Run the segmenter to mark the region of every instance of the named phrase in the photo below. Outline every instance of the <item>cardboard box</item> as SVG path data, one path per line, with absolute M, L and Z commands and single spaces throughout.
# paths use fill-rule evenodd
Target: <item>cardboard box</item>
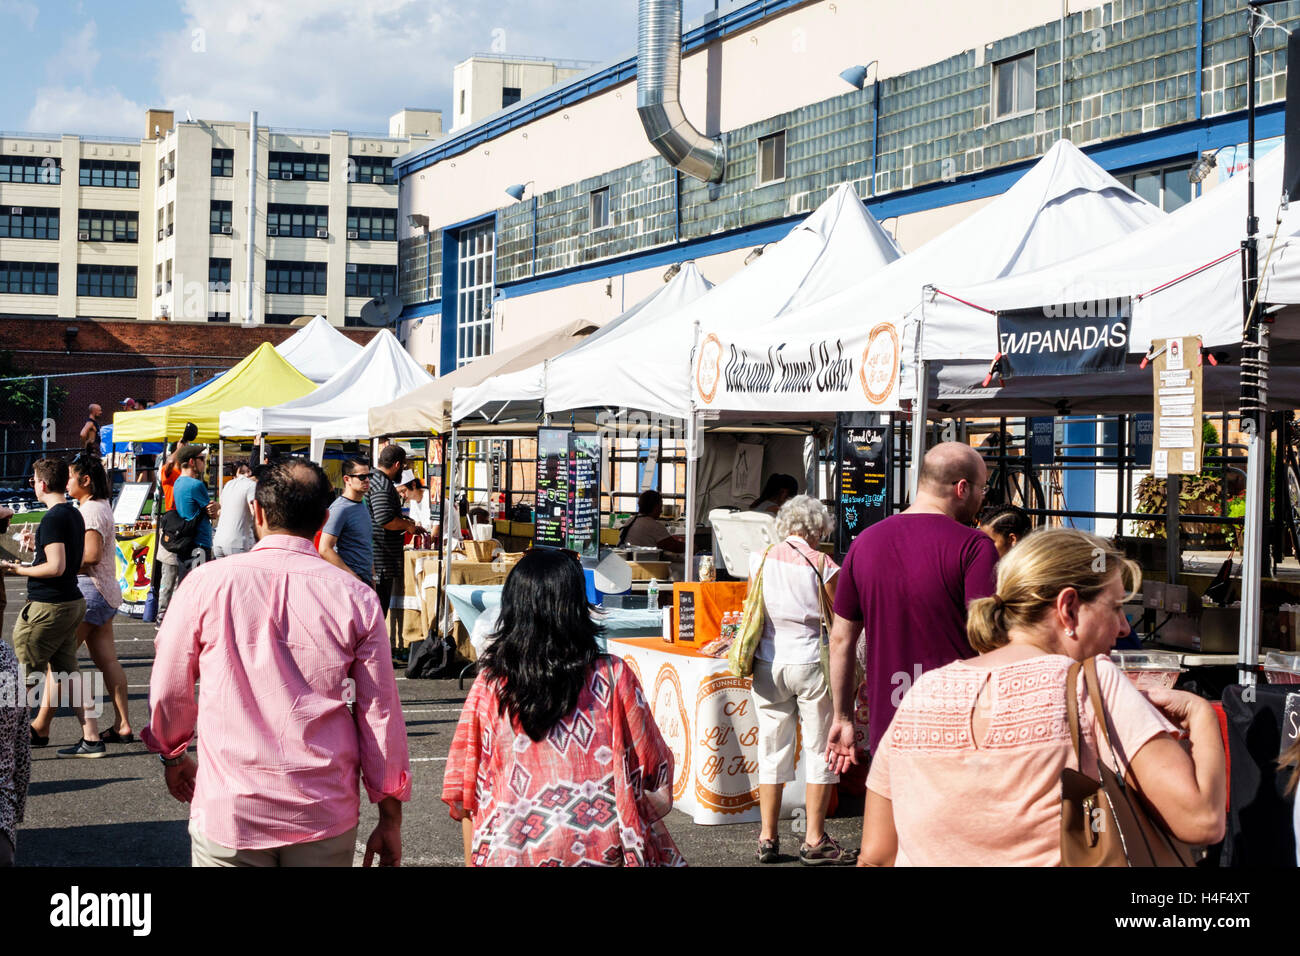
M 691 647 L 699 647 L 720 637 L 722 614 L 742 610 L 749 582 L 700 582 L 695 583 L 676 583 L 673 587 L 673 630 L 676 642 Z

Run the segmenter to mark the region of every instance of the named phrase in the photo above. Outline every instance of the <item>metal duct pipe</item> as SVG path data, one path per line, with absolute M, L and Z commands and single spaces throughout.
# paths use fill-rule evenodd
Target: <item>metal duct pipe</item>
M 701 133 L 686 118 L 680 103 L 679 88 L 681 60 L 682 0 L 639 0 L 639 20 L 637 78 L 637 109 L 649 141 L 670 164 L 682 172 L 704 182 L 721 183 L 725 169 L 725 150 L 721 140 L 712 140 Z

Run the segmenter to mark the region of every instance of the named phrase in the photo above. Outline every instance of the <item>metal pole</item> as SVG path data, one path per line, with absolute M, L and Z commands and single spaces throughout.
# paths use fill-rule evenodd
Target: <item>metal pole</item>
M 450 584 L 450 576 L 452 556 L 452 524 L 459 530 L 460 519 L 459 510 L 455 507 L 456 471 L 458 446 L 457 429 L 453 425 L 449 442 L 444 449 L 444 472 L 446 476 L 446 499 L 450 501 L 449 519 L 443 523 L 443 544 L 442 561 L 440 569 L 442 582 L 441 589 L 444 595 Z M 442 623 L 441 612 L 437 623 L 440 631 Z
M 247 249 L 246 308 L 245 325 L 254 323 L 255 258 L 256 238 L 256 193 L 257 177 L 258 113 L 253 109 L 250 120 L 249 190 L 248 215 L 245 238 Z
M 696 412 L 692 406 L 687 419 L 687 463 L 685 481 L 686 499 L 685 518 L 685 544 L 684 555 L 685 559 L 684 580 L 690 582 L 694 580 L 695 571 L 694 566 L 695 496 L 697 449 L 696 448 L 697 434 Z
M 1166 479 L 1167 509 L 1166 518 L 1166 570 L 1168 583 L 1177 585 L 1180 571 L 1180 542 L 1181 536 L 1179 515 L 1180 511 L 1181 475 L 1169 475 Z
M 41 444 L 43 453 L 46 450 L 48 429 L 45 427 L 49 417 L 48 412 L 49 384 L 49 377 L 43 379 L 43 401 L 41 431 Z
M 917 364 L 917 376 L 916 396 L 913 402 L 912 413 L 912 440 L 910 470 L 908 481 L 909 504 L 914 503 L 918 492 L 920 467 L 925 452 L 926 427 L 928 407 L 928 362 L 922 361 Z

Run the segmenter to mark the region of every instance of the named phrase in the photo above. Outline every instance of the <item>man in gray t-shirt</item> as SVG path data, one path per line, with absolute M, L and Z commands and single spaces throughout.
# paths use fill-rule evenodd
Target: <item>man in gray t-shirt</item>
M 366 584 L 372 584 L 373 548 L 373 531 L 370 511 L 364 500 L 370 477 L 370 466 L 360 459 L 351 459 L 343 463 L 344 490 L 331 506 L 320 537 L 319 552 L 327 561 L 353 573 Z

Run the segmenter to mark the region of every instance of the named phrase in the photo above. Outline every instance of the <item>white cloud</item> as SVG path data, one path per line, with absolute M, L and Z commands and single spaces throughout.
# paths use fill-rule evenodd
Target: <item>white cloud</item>
M 0 17 L 5 21 L 15 20 L 20 23 L 29 31 L 34 30 L 39 13 L 39 8 L 33 3 L 22 0 L 0 0 Z
M 115 88 L 87 90 L 83 87 L 46 86 L 36 90 L 33 107 L 28 115 L 25 128 L 32 131 L 89 135 L 131 135 L 133 131 L 138 133 L 143 124 L 145 105 L 129 100 Z
M 155 46 L 161 105 L 205 119 L 243 119 L 251 108 L 260 109 L 259 119 L 268 125 L 382 131 L 390 114 L 403 107 L 441 108 L 450 127 L 451 78 L 453 66 L 473 53 L 494 51 L 559 58 L 605 59 L 635 50 L 635 4 L 600 0 L 516 0 L 474 5 L 448 0 L 371 0 L 363 5 L 351 0 L 284 0 L 271 5 L 258 0 L 183 0 L 184 29 L 161 36 Z
M 90 83 L 101 56 L 95 44 L 97 33 L 97 26 L 94 20 L 88 20 L 80 31 L 67 37 L 58 52 L 46 64 L 47 79 L 51 84 L 65 83 L 74 79 L 84 83 Z

